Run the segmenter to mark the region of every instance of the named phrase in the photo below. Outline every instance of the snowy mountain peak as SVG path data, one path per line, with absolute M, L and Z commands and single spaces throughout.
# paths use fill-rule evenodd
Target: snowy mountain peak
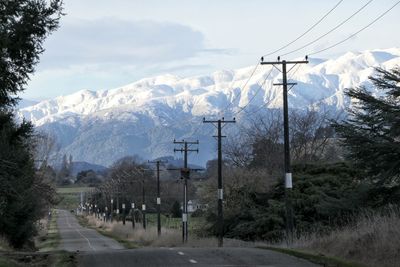
M 183 78 L 169 74 L 146 78 L 118 88 L 100 91 L 82 90 L 67 96 L 62 96 L 19 109 L 20 115 L 31 121 L 38 127 L 54 133 L 62 145 L 64 152 L 72 154 L 75 159 L 109 166 L 114 160 L 125 155 L 138 154 L 144 157 L 152 158 L 170 155 L 170 140 L 196 134 L 200 139 L 209 137 L 198 131 L 199 125 L 191 123 L 205 116 L 210 116 L 218 114 L 231 115 L 245 107 L 244 111 L 240 113 L 239 121 L 245 121 L 259 111 L 269 108 L 278 108 L 282 106 L 281 88 L 272 84 L 281 81 L 281 73 L 270 66 L 259 66 L 245 87 L 243 87 L 253 71 L 254 66 L 233 70 L 220 70 L 208 75 Z M 334 59 L 309 58 L 310 64 L 295 66 L 288 75 L 289 81 L 294 81 L 298 84 L 289 92 L 289 103 L 292 108 L 304 108 L 309 106 L 324 105 L 332 109 L 343 109 L 350 103 L 343 93 L 343 89 L 369 83 L 368 78 L 373 72 L 375 67 L 392 68 L 400 63 L 400 48 L 370 50 L 361 52 L 349 52 Z M 199 162 L 203 164 L 210 156 L 212 145 L 202 151 Z M 212 140 L 208 140 L 207 144 L 213 144 Z

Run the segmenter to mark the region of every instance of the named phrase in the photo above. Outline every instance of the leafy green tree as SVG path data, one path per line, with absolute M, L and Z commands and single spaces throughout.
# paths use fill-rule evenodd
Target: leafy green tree
M 36 232 L 36 223 L 42 216 L 49 206 L 55 202 L 55 191 L 53 187 L 47 183 L 45 176 L 35 174 L 34 160 L 32 156 L 32 147 L 30 141 L 33 131 L 32 124 L 24 122 L 19 125 L 15 123 L 11 113 L 0 113 L 0 217 L 0 235 L 6 237 L 12 246 L 19 248 L 26 244 Z
M 34 68 L 39 60 L 39 56 L 44 50 L 42 44 L 47 36 L 58 27 L 58 23 L 61 15 L 62 5 L 61 0 L 20 0 L 16 1 L 0 1 L 0 235 L 6 237 L 12 246 L 19 248 L 27 244 L 35 233 L 35 225 L 39 218 L 43 215 L 49 204 L 54 203 L 55 190 L 45 180 L 42 175 L 36 173 L 33 155 L 33 126 L 28 122 L 17 123 L 14 117 L 13 107 L 17 104 L 18 100 L 17 94 L 24 90 L 30 75 L 34 72 Z
M 398 186 L 400 181 L 400 85 L 400 68 L 398 67 L 391 70 L 386 70 L 379 68 L 376 69 L 376 74 L 370 78 L 374 88 L 377 89 L 377 93 L 373 93 L 364 86 L 347 90 L 346 94 L 353 99 L 353 106 L 349 110 L 349 116 L 347 120 L 337 122 L 333 124 L 338 134 L 343 140 L 343 144 L 347 150 L 347 156 L 353 163 L 356 168 L 363 171 L 363 176 L 374 184 L 386 187 Z
M 25 89 L 24 87 L 29 79 L 29 75 L 34 72 L 34 68 L 39 60 L 39 56 L 44 50 L 42 45 L 47 36 L 58 27 L 59 19 L 61 15 L 61 0 L 52 0 L 48 5 L 48 1 L 42 0 L 19 0 L 17 1 L 0 1 L 0 101 L 0 106 L 5 107 L 15 105 L 18 99 L 14 96 Z

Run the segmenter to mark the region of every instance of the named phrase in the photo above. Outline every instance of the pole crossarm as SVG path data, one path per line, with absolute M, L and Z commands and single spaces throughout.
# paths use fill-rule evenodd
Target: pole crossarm
M 308 64 L 309 62 L 308 60 L 296 61 L 288 61 L 284 60 L 280 61 L 281 60 L 277 61 L 267 61 L 263 62 L 265 61 L 260 62 L 261 65 L 278 65 L 283 63 L 284 62 L 289 65 L 290 64 Z
M 219 122 L 220 121 L 222 123 L 236 123 L 236 119 L 234 117 L 233 120 L 226 120 L 223 118 L 220 120 L 206 120 L 204 117 L 203 119 L 203 123 L 212 123 L 214 124 Z

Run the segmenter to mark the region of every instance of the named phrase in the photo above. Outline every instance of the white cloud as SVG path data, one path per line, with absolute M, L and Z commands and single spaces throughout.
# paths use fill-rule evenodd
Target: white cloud
M 45 45 L 46 50 L 41 59 L 40 70 L 51 68 L 65 68 L 72 65 L 103 64 L 116 64 L 140 66 L 147 64 L 151 64 L 182 60 L 194 57 L 199 53 L 206 50 L 204 43 L 204 37 L 202 33 L 187 26 L 175 23 L 166 22 L 144 21 L 127 21 L 114 18 L 104 18 L 93 20 L 81 20 L 67 21 L 61 24 L 60 28 L 54 35 L 50 36 Z M 214 53 L 221 53 L 215 49 Z

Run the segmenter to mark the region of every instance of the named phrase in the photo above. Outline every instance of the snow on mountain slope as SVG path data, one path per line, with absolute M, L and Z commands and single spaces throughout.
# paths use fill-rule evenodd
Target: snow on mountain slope
M 235 70 L 216 71 L 212 75 L 183 78 L 172 75 L 163 75 L 144 79 L 119 88 L 101 91 L 82 90 L 70 95 L 62 96 L 20 109 L 20 115 L 31 121 L 38 127 L 54 134 L 62 146 L 62 152 L 72 154 L 75 159 L 109 166 L 115 160 L 126 155 L 138 154 L 145 158 L 152 158 L 170 155 L 173 147 L 171 143 L 174 138 L 179 139 L 184 137 L 201 140 L 200 154 L 192 159 L 195 163 L 204 164 L 208 159 L 213 158 L 215 149 L 211 129 L 201 125 L 201 118 L 219 115 L 231 116 L 244 107 L 246 112 L 241 112 L 237 122 L 244 122 L 253 111 L 264 110 L 263 105 L 267 108 L 280 108 L 282 104 L 281 88 L 271 84 L 281 81 L 281 73 L 274 68 L 261 90 L 259 85 L 264 81 L 270 71 L 271 66 L 259 66 L 246 88 L 241 88 L 252 73 L 254 66 Z M 336 110 L 340 110 L 348 106 L 350 102 L 342 93 L 345 88 L 354 87 L 362 84 L 369 85 L 368 76 L 372 74 L 375 67 L 391 68 L 400 64 L 400 48 L 347 53 L 335 59 L 326 60 L 311 58 L 309 64 L 294 67 L 287 77 L 298 84 L 289 93 L 289 105 L 293 108 L 303 108 L 313 105 L 324 105 Z

